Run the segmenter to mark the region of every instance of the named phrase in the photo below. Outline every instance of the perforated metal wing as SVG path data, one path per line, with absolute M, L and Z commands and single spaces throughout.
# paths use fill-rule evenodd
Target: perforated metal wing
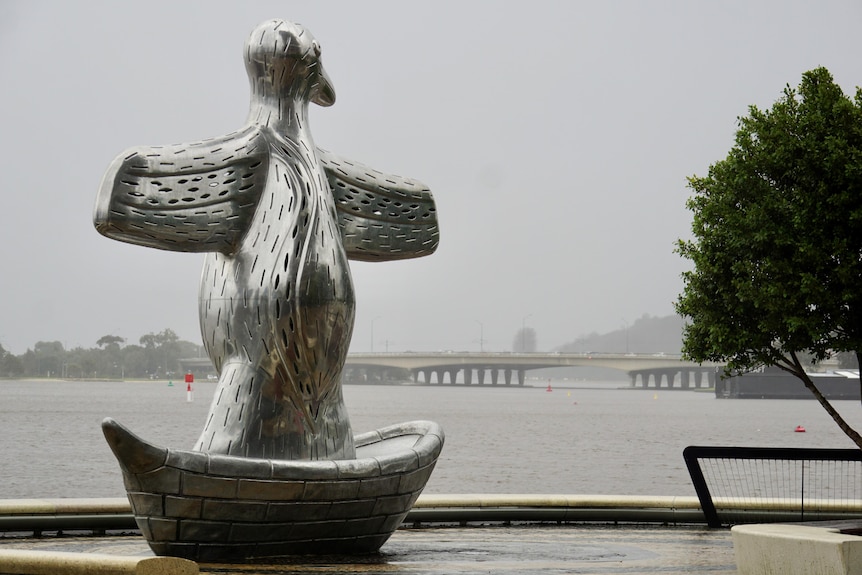
M 358 163 L 347 160 L 327 151 L 318 149 L 318 156 L 325 170 L 334 198 L 343 244 L 349 258 L 362 261 L 381 261 L 414 258 L 432 254 L 440 241 L 435 202 L 428 188 L 420 182 L 398 176 L 385 174 Z
M 192 143 L 164 146 L 132 148 L 115 159 L 103 179 L 97 200 L 94 219 L 97 230 L 104 235 L 125 242 L 172 251 L 232 253 L 246 233 L 265 185 L 268 168 L 268 144 L 257 127 L 251 126 L 244 130 L 213 139 Z

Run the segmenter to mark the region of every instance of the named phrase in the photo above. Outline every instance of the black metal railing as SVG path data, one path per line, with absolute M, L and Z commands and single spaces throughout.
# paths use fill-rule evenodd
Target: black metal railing
M 684 449 L 683 455 L 705 518 L 710 527 L 743 523 L 816 520 L 862 516 L 862 449 L 829 449 L 691 446 Z

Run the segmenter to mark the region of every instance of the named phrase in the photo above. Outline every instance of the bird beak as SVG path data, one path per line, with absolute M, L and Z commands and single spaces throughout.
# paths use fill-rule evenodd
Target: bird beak
M 335 92 L 330 79 L 323 66 L 319 64 L 318 84 L 311 100 L 312 102 L 321 106 L 326 107 L 333 105 L 335 103 L 336 97 Z

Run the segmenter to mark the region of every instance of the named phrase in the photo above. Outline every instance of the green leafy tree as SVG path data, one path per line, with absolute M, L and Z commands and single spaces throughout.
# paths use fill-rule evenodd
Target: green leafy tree
M 125 377 L 145 377 L 149 375 L 147 357 L 146 349 L 138 345 L 128 345 L 123 348 L 122 359 Z
M 693 240 L 678 242 L 678 252 L 694 264 L 693 270 L 683 273 L 684 287 L 675 308 L 689 322 L 684 329 L 683 354 L 691 360 L 727 362 L 728 372 L 742 372 L 761 366 L 774 365 L 801 379 L 840 427 L 861 448 L 862 437 L 845 422 L 807 375 L 801 358 L 806 356 L 816 363 L 836 353 L 851 352 L 858 358 L 862 348 L 862 90 L 857 89 L 855 99 L 847 98 L 825 68 L 805 72 L 797 89 L 786 87 L 781 98 L 767 111 L 750 106 L 748 116 L 740 119 L 734 145 L 726 158 L 710 166 L 707 177 L 689 177 L 689 186 L 695 193 L 686 204 L 693 213 Z
M 22 361 L 16 356 L 11 353 L 7 352 L 0 361 L 0 375 L 11 377 L 19 377 L 24 375 L 25 371 Z
M 169 377 L 181 370 L 178 361 L 182 347 L 178 336 L 172 329 L 166 329 L 157 334 L 151 333 L 142 336 L 139 340 L 144 349 L 146 357 L 148 374 Z
M 125 340 L 125 339 L 119 336 L 109 335 L 105 335 L 98 339 L 96 343 L 99 347 L 106 349 L 113 349 L 118 350 L 120 346 Z
M 61 376 L 66 353 L 63 344 L 59 341 L 39 341 L 34 345 L 30 372 L 34 375 L 40 377 L 56 377 Z

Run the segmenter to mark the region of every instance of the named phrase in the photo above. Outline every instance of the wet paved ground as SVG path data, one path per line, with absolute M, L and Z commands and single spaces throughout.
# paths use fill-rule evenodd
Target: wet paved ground
M 229 573 L 279 575 L 346 573 L 379 574 L 445 574 L 530 573 L 637 574 L 660 573 L 665 575 L 714 574 L 736 574 L 730 530 L 687 527 L 529 524 L 531 525 L 406 528 L 399 529 L 376 555 L 345 557 L 301 557 L 276 565 L 200 565 L 201 573 Z M 144 539 L 137 534 L 99 537 L 0 538 L 0 548 L 7 548 L 141 556 L 152 555 Z

